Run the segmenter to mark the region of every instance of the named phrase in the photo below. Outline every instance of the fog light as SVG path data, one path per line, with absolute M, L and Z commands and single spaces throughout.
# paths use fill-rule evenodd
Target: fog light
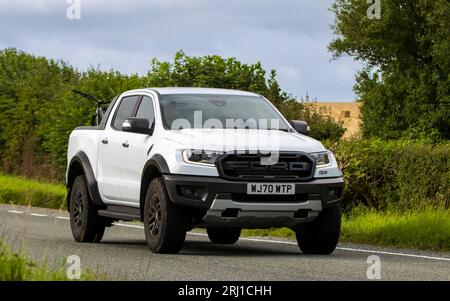
M 335 198 L 336 196 L 336 191 L 334 190 L 332 190 L 328 192 L 328 198 Z
M 203 187 L 187 186 L 178 186 L 177 189 L 179 195 L 186 198 L 201 200 L 203 197 L 205 193 L 205 189 Z
M 337 188 L 333 189 L 329 189 L 327 196 L 327 199 L 330 200 L 335 200 L 340 198 L 341 197 L 342 189 L 340 188 Z

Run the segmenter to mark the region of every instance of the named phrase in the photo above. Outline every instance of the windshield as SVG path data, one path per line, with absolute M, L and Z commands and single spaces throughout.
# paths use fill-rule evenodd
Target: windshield
M 254 96 L 230 95 L 192 94 L 172 94 L 170 95 L 161 95 L 159 99 L 164 127 L 168 129 L 201 128 L 254 129 L 264 129 L 288 131 L 289 127 L 278 112 L 262 97 Z

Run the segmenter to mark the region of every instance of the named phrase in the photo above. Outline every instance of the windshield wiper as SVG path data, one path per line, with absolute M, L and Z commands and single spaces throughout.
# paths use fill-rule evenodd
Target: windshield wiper
M 288 133 L 291 131 L 288 129 L 278 129 L 270 128 L 272 129 L 267 129 L 265 130 L 274 131 L 282 131 Z

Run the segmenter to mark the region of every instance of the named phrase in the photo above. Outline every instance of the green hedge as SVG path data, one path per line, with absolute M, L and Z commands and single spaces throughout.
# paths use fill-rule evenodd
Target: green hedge
M 346 185 L 344 199 L 346 211 L 361 204 L 371 208 L 384 210 L 389 209 L 402 211 L 411 209 L 418 210 L 430 207 L 448 209 L 450 201 L 450 143 L 435 145 L 423 142 L 405 141 L 359 140 L 355 141 L 341 141 L 330 148 L 337 158 L 345 177 Z
M 0 174 L 0 203 L 9 203 L 19 205 L 30 205 L 38 207 L 54 208 L 57 209 L 66 207 L 65 200 L 66 190 L 64 185 L 44 183 L 19 177 L 4 175 Z

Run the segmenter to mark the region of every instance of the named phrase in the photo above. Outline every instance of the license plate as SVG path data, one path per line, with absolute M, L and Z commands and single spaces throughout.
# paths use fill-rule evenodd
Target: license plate
M 247 185 L 247 194 L 252 195 L 294 195 L 295 193 L 295 184 L 291 184 L 287 183 L 283 184 L 263 183 L 250 183 L 248 184 Z

